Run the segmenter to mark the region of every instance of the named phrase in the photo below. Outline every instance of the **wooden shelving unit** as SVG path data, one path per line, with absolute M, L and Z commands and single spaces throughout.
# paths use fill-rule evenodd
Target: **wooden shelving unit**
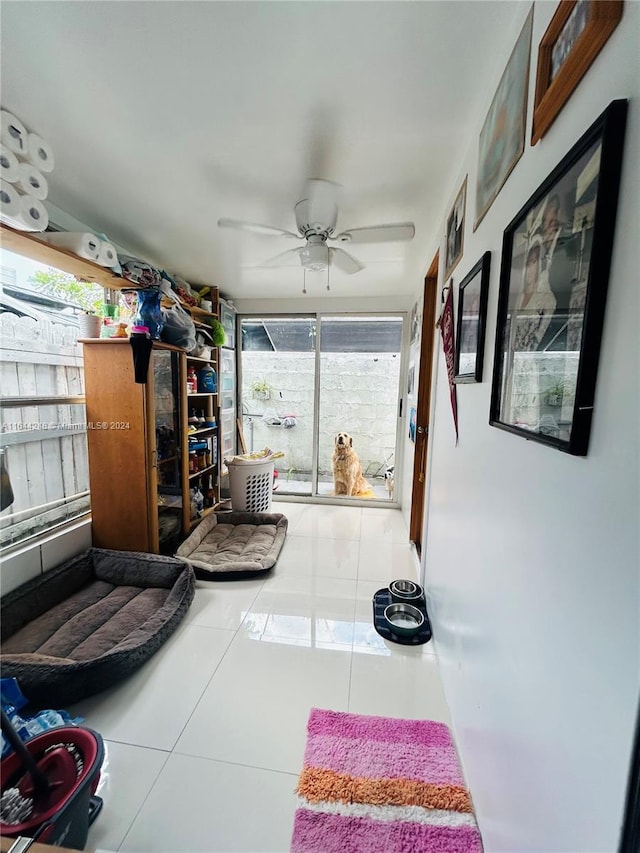
M 61 248 L 50 245 L 34 234 L 16 230 L 0 222 L 0 241 L 2 248 L 68 273 L 83 281 L 94 282 L 111 289 L 130 289 L 136 286 L 131 282 L 114 274 L 110 269 L 81 258 L 74 254 Z
M 211 358 L 191 356 L 178 347 L 154 341 L 147 385 L 134 383 L 131 349 L 129 339 L 82 339 L 84 345 L 87 419 L 122 427 L 88 431 L 90 485 L 92 500 L 93 544 L 99 547 L 164 553 L 173 547 L 174 534 L 167 544 L 163 544 L 163 520 L 173 512 L 183 537 L 202 520 L 191 518 L 189 489 L 197 482 L 208 483 L 213 504 L 203 510 L 201 519 L 220 506 L 219 475 L 219 419 L 218 393 L 186 393 L 187 366 L 192 365 L 197 372 L 210 363 L 219 377 L 218 349 L 213 346 Z M 72 275 L 81 281 L 92 282 L 113 290 L 138 290 L 137 284 L 115 274 L 110 270 L 42 240 L 41 235 L 17 230 L 0 223 L 0 244 L 3 248 Z M 216 286 L 208 286 L 208 295 L 213 307 L 212 312 L 182 303 L 198 327 L 210 330 L 209 320 L 219 318 L 219 292 Z M 191 437 L 207 443 L 212 463 L 193 473 L 189 471 L 189 441 Z M 159 458 L 159 428 L 163 428 L 170 423 L 174 448 L 168 457 Z M 193 407 L 207 419 L 216 419 L 216 427 L 201 427 L 189 434 L 188 419 Z

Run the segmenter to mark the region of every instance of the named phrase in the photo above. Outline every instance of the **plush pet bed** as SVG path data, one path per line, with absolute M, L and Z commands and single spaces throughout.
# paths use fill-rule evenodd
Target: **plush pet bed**
M 196 580 L 192 568 L 173 558 L 149 554 L 92 548 L 83 554 L 17 588 L 2 598 L 0 661 L 3 677 L 16 677 L 24 695 L 35 705 L 58 708 L 105 689 L 137 669 L 161 647 L 183 618 L 193 599 Z
M 253 577 L 273 568 L 284 543 L 288 522 L 284 515 L 276 513 L 257 513 L 238 511 L 212 513 L 205 517 L 192 533 L 182 544 L 176 553 L 177 557 L 193 566 L 197 577 L 206 580 L 229 580 Z

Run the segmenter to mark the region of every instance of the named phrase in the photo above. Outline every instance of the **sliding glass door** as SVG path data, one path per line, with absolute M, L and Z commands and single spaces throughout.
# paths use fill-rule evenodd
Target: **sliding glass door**
M 316 496 L 343 501 L 391 501 L 395 499 L 393 473 L 400 416 L 400 375 L 404 315 L 329 315 L 249 317 L 241 318 L 241 406 L 244 437 L 249 451 L 267 447 L 285 454 L 277 464 L 276 493 L 280 495 Z

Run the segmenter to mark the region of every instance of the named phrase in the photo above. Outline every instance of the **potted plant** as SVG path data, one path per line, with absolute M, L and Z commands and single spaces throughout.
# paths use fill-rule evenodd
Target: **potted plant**
M 251 389 L 253 393 L 253 397 L 257 399 L 267 400 L 270 399 L 272 388 L 272 386 L 263 379 L 254 381 L 251 385 Z
M 567 401 L 573 396 L 573 389 L 570 383 L 560 379 L 557 379 L 548 387 L 544 393 L 544 402 L 550 406 L 559 406 L 563 404 L 565 397 L 569 398 Z

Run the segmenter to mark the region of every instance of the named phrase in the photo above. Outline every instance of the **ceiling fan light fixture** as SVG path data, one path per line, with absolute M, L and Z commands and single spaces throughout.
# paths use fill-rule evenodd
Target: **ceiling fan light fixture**
M 300 260 L 301 264 L 305 269 L 315 271 L 321 271 L 327 269 L 329 265 L 329 251 L 327 246 L 323 243 L 311 243 L 300 250 Z

